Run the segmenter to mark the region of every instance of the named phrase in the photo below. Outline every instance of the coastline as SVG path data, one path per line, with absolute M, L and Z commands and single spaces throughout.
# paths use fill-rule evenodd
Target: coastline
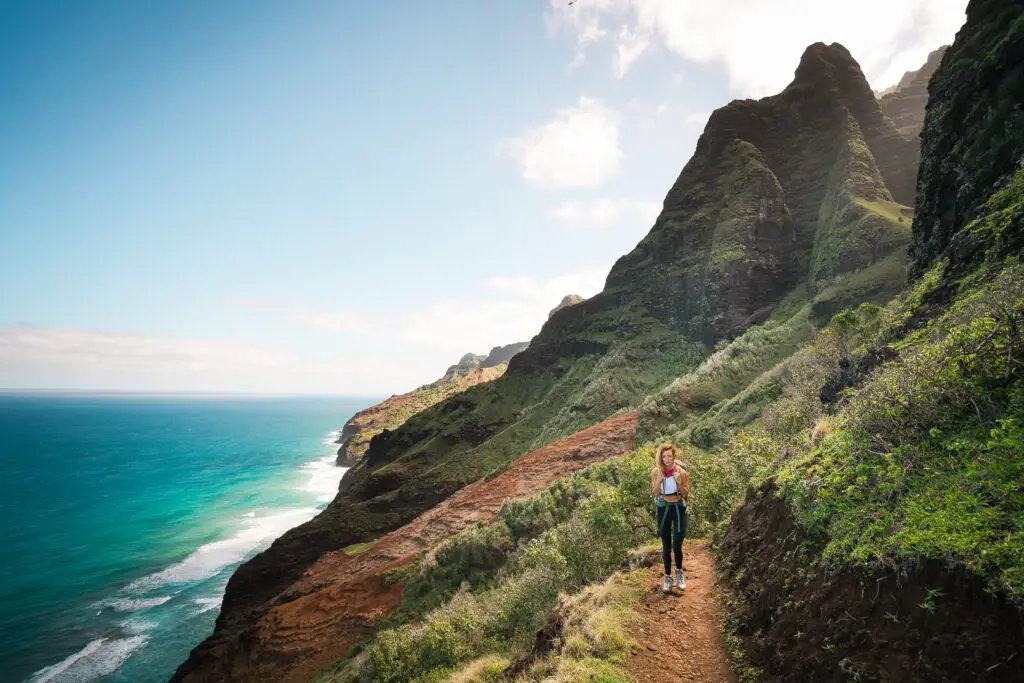
M 99 505 L 126 513 L 104 512 L 110 523 L 85 523 L 89 534 L 79 537 L 55 511 L 21 518 L 19 525 L 39 529 L 46 541 L 58 545 L 68 535 L 75 540 L 74 555 L 62 554 L 65 567 L 77 567 L 83 557 L 92 564 L 80 572 L 50 566 L 51 580 L 31 568 L 43 560 L 41 554 L 26 559 L 22 584 L 13 573 L 6 590 L 24 598 L 8 614 L 1 633 L 12 680 L 36 683 L 135 682 L 165 681 L 188 651 L 213 631 L 227 582 L 238 565 L 270 546 L 281 534 L 317 516 L 335 496 L 347 468 L 334 465 L 336 430 L 302 438 L 286 416 L 271 427 L 282 435 L 261 446 L 256 434 L 243 443 L 228 437 L 192 451 L 197 464 L 208 454 L 205 491 L 181 489 L 182 499 L 173 493 L 177 514 L 168 510 L 170 523 L 156 523 L 152 512 L 131 520 L 132 511 L 158 508 L 167 497 L 167 488 L 157 481 L 168 457 L 178 468 L 185 468 L 162 433 L 151 435 L 156 445 L 133 460 L 121 460 L 120 477 L 135 477 L 139 487 L 104 494 L 118 496 Z M 76 462 L 94 452 L 110 451 L 106 444 L 91 444 L 73 458 Z M 150 519 L 150 531 L 126 536 L 119 526 L 138 528 Z M 287 410 L 306 412 L 304 403 Z M 88 505 L 85 492 L 76 505 Z M 166 454 L 150 461 L 149 452 Z M 105 408 L 120 402 L 101 401 Z M 75 478 L 74 468 L 63 476 Z M 107 460 L 119 461 L 112 451 Z

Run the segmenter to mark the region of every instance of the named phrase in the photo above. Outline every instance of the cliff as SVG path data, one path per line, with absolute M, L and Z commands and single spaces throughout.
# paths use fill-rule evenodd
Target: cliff
M 928 83 L 937 69 L 948 46 L 944 46 L 930 53 L 925 64 L 918 70 L 905 73 L 899 84 L 879 98 L 882 110 L 893 122 L 900 134 L 907 139 L 917 140 L 923 127 L 925 108 L 928 98 Z
M 283 679 L 294 663 L 273 648 L 295 626 L 270 618 L 301 600 L 301 577 L 322 557 L 358 543 L 366 543 L 413 520 L 471 482 L 502 472 L 515 459 L 633 406 L 701 364 L 718 344 L 736 344 L 753 328 L 790 315 L 794 302 L 810 311 L 807 323 L 821 324 L 840 309 L 866 301 L 887 302 L 905 283 L 910 221 L 906 202 L 912 201 L 915 168 L 907 162 L 913 143 L 903 138 L 882 111 L 855 60 L 843 46 L 816 44 L 806 49 L 790 85 L 776 97 L 733 102 L 712 114 L 693 155 L 668 193 L 662 211 L 647 236 L 613 266 L 601 294 L 554 312 L 527 348 L 513 357 L 501 378 L 476 385 L 408 418 L 400 427 L 373 437 L 365 454 L 342 481 L 338 497 L 316 519 L 286 533 L 267 550 L 240 567 L 229 582 L 215 634 L 195 649 L 174 680 L 245 680 L 248 663 Z
M 1024 538 L 1022 534 L 1024 417 L 1024 250 L 1024 26 L 1024 7 L 1011 0 L 971 0 L 965 23 L 932 77 L 921 136 L 921 159 L 912 236 L 913 280 L 907 290 L 883 309 L 864 307 L 837 315 L 824 332 L 769 379 L 777 388 L 761 425 L 745 438 L 758 439 L 768 466 L 719 538 L 725 583 L 732 587 L 732 629 L 759 681 L 845 680 L 1022 681 L 1018 658 L 1024 638 Z M 739 457 L 739 442 L 731 443 L 728 456 Z
M 487 356 L 467 354 L 456 364 L 449 367 L 443 376 L 437 380 L 406 393 L 392 396 L 377 404 L 355 414 L 343 427 L 336 442 L 339 446 L 336 463 L 340 466 L 351 467 L 365 454 L 373 437 L 384 432 L 397 428 L 410 417 L 451 396 L 483 382 L 492 381 L 503 374 L 510 359 L 528 346 L 528 341 L 493 348 Z
M 1015 174 L 1024 164 L 1024 111 L 1020 106 L 1024 77 L 1024 28 L 1018 3 L 993 1 L 969 3 L 967 18 L 953 49 L 946 53 L 928 88 L 930 95 L 923 129 L 915 228 L 911 249 L 917 276 L 942 256 L 949 256 L 957 273 L 970 265 L 977 253 L 998 242 L 1000 251 L 1011 253 L 1020 246 L 1021 231 L 1000 228 L 973 233 L 963 230 L 973 219 L 987 212 L 986 204 L 997 190 L 1015 181 Z M 1018 228 L 1020 219 L 1009 216 L 1009 223 Z

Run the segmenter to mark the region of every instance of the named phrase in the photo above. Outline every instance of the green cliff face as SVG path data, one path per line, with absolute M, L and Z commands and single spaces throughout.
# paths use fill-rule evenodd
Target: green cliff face
M 423 619 L 402 613 L 358 655 L 325 674 L 324 680 L 410 680 L 430 662 L 440 669 L 483 654 L 527 648 L 563 590 L 571 591 L 621 566 L 637 526 L 628 516 L 647 507 L 646 475 L 655 444 L 668 439 L 682 446 L 692 487 L 690 535 L 715 537 L 730 603 L 729 640 L 747 659 L 738 672 L 764 680 L 1017 680 L 1013 663 L 1024 640 L 1024 371 L 1024 172 L 1019 162 L 993 174 L 993 159 L 1021 159 L 1015 107 L 1000 110 L 1001 102 L 1024 102 L 1019 3 L 974 0 L 967 23 L 936 73 L 921 144 L 924 157 L 916 223 L 906 200 L 907 150 L 915 159 L 918 148 L 867 100 L 858 67 L 839 45 L 809 47 L 792 84 L 776 98 L 734 103 L 716 111 L 650 234 L 614 266 L 603 293 L 552 320 L 489 396 L 497 403 L 528 387 L 540 398 L 510 427 L 458 456 L 515 451 L 509 432 L 538 442 L 643 390 L 626 379 L 649 371 L 648 387 L 674 368 L 687 371 L 640 403 L 642 447 L 622 459 L 596 465 L 619 490 L 613 494 L 588 476 L 560 483 L 539 498 L 508 505 L 504 520 L 451 538 L 406 586 L 438 608 Z M 378 450 L 380 473 L 429 453 L 444 462 L 428 441 L 448 437 L 439 414 L 424 420 L 395 451 Z M 511 515 L 522 509 L 534 523 L 573 525 L 569 534 L 547 533 L 535 545 L 516 545 Z M 483 394 L 456 407 L 447 428 L 464 428 L 486 403 Z M 708 355 L 697 365 L 687 356 L 657 365 L 658 347 Z M 515 553 L 536 553 L 529 569 L 557 567 L 522 580 Z M 911 234 L 922 276 L 905 287 Z M 592 549 L 546 544 L 599 538 L 600 558 Z M 945 163 L 951 135 L 962 144 L 959 163 Z M 974 125 L 952 126 L 952 102 Z M 614 661 L 615 654 L 593 649 L 588 662 Z M 438 555 L 463 565 L 439 571 Z M 507 627 L 512 601 L 521 620 Z
M 1020 215 L 1008 217 L 1017 229 L 980 233 L 963 229 L 981 213 L 993 192 L 1014 178 L 1014 173 L 1024 166 L 1024 115 L 1021 93 L 1024 88 L 1024 20 L 1019 3 L 1002 0 L 971 1 L 967 11 L 967 19 L 952 49 L 946 53 L 928 88 L 930 94 L 922 136 L 922 147 L 912 251 L 915 274 L 920 274 L 933 262 L 945 255 L 950 257 L 954 272 L 961 273 L 986 249 L 995 246 L 1000 253 L 1010 253 L 1021 246 Z
M 914 178 L 904 159 L 908 145 L 881 110 L 857 63 L 843 46 L 816 44 L 807 49 L 790 84 L 781 94 L 757 101 L 737 101 L 713 112 L 694 154 L 665 198 L 663 211 L 647 236 L 612 268 L 602 293 L 554 312 L 530 345 L 512 359 L 502 378 L 475 386 L 409 418 L 400 428 L 375 436 L 362 460 L 345 476 L 337 499 L 316 519 L 283 535 L 269 550 L 238 569 L 229 584 L 221 619 L 228 624 L 283 589 L 323 552 L 367 540 L 407 522 L 469 482 L 501 468 L 519 456 L 634 405 L 703 362 L 716 343 L 726 341 L 779 312 L 780 301 L 812 304 L 820 317 L 866 298 L 888 299 L 905 280 L 903 253 L 910 223 L 905 207 Z M 897 276 L 880 279 L 871 275 L 879 268 Z
M 1017 656 L 1024 634 L 1024 340 L 1024 78 L 1024 6 L 1011 0 L 972 0 L 966 21 L 932 77 L 921 137 L 921 159 L 911 251 L 915 276 L 910 288 L 883 308 L 865 307 L 842 312 L 806 346 L 756 378 L 745 391 L 770 390 L 756 398 L 760 421 L 715 451 L 721 463 L 739 459 L 750 443 L 761 444 L 758 453 L 768 464 L 720 539 L 724 569 L 734 590 L 733 625 L 762 681 L 848 676 L 866 680 L 1010 680 L 1016 674 L 1002 665 Z M 730 419 L 745 416 L 742 405 L 723 403 L 714 427 L 727 433 Z M 666 395 L 648 407 L 655 415 L 672 396 Z M 885 660 L 872 655 L 878 642 L 885 642 Z M 710 373 L 695 372 L 688 379 L 698 383 Z M 748 343 L 744 353 L 751 358 L 759 347 Z
M 339 499 L 351 507 L 406 488 L 407 479 L 428 480 L 447 492 L 527 451 L 593 423 L 629 405 L 696 365 L 717 341 L 737 336 L 752 324 L 766 320 L 786 296 L 799 289 L 814 297 L 828 292 L 827 308 L 857 302 L 844 300 L 843 280 L 901 254 L 909 237 L 909 211 L 895 202 L 888 178 L 898 187 L 907 184 L 899 159 L 907 144 L 883 115 L 857 64 L 843 46 L 816 44 L 806 51 L 792 84 L 780 95 L 758 101 L 735 102 L 713 113 L 693 157 L 667 195 L 662 212 L 649 234 L 613 267 L 602 294 L 555 313 L 527 349 L 513 359 L 503 379 L 476 388 L 417 416 L 401 428 L 371 443 L 364 467 L 354 470 Z M 902 283 L 902 278 L 868 293 L 887 301 Z

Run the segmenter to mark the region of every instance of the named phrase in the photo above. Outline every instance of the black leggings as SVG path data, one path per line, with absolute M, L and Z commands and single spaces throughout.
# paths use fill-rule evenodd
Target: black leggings
M 663 547 L 663 559 L 666 576 L 671 574 L 671 554 L 674 548 L 675 558 L 675 565 L 677 569 L 682 569 L 682 545 L 687 526 L 687 510 L 684 502 L 679 501 L 675 502 L 667 502 L 656 507 L 656 520 Z

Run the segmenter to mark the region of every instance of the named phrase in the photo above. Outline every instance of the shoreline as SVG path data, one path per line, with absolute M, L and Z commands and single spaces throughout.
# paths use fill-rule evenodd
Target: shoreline
M 213 537 L 154 570 L 125 582 L 108 586 L 100 598 L 86 603 L 75 601 L 62 611 L 62 620 L 74 624 L 83 637 L 80 649 L 27 675 L 26 683 L 93 682 L 122 673 L 122 667 L 131 666 L 133 658 L 155 644 L 195 646 L 211 633 L 222 604 L 226 584 L 238 566 L 271 545 L 277 537 L 317 516 L 334 499 L 341 479 L 349 469 L 336 465 L 331 441 L 339 431 L 335 429 L 319 440 L 318 454 L 276 473 L 268 471 L 262 483 L 252 487 L 250 509 L 242 512 L 238 503 L 225 503 L 226 510 L 202 522 L 221 529 Z M 173 663 L 168 662 L 167 677 L 173 672 Z M 202 636 L 186 636 L 201 632 Z

